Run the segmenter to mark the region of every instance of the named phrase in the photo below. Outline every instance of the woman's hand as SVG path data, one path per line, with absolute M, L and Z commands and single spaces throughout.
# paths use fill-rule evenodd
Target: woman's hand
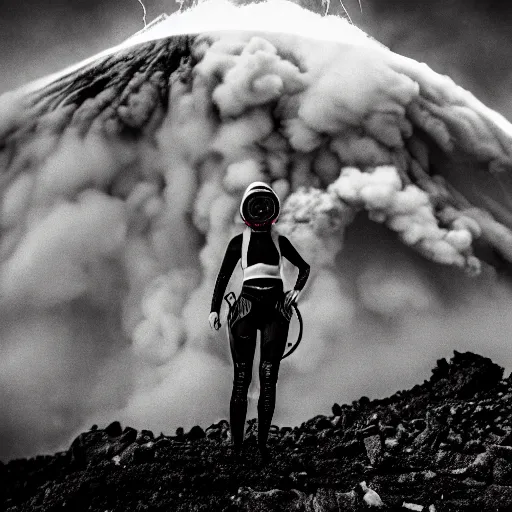
M 284 303 L 285 308 L 289 308 L 295 303 L 297 298 L 299 294 L 299 290 L 291 290 L 287 292 L 286 293 Z
M 209 321 L 211 328 L 215 330 L 219 330 L 221 326 L 218 313 L 214 312 L 211 312 L 209 316 Z

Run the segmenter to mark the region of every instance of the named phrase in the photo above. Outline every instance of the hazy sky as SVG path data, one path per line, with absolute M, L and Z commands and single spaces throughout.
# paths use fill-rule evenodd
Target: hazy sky
M 46 0 L 31 0 L 24 2 L 5 0 L 0 6 L 0 23 L 2 54 L 0 61 L 2 71 L 0 79 L 0 91 L 4 91 L 78 61 L 121 41 L 143 27 L 143 10 L 137 0 L 58 0 L 50 2 Z M 148 22 L 163 12 L 170 12 L 176 9 L 176 4 L 172 1 L 157 0 L 146 3 Z
M 415 58 L 426 63 L 436 71 L 450 76 L 460 85 L 468 89 L 490 106 L 499 110 L 510 119 L 512 115 L 512 109 L 509 97 L 512 83 L 512 77 L 508 64 L 512 48 L 509 29 L 512 18 L 512 5 L 494 0 L 485 1 L 469 0 L 432 0 L 428 1 L 394 0 L 363 1 L 363 16 L 359 18 L 362 27 L 366 27 L 369 33 L 398 53 Z

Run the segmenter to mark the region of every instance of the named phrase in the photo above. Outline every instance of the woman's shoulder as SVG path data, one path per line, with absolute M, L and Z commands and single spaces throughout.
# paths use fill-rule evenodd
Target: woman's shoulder
M 241 233 L 236 235 L 230 240 L 229 244 L 229 248 L 235 248 L 240 247 L 242 246 L 243 234 L 244 233 Z
M 282 244 L 286 245 L 291 243 L 288 238 L 284 235 L 280 234 L 276 234 L 276 237 L 280 245 Z

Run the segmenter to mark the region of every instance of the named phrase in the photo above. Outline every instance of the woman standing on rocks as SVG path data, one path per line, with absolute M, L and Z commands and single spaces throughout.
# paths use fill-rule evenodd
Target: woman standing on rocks
M 276 387 L 280 362 L 285 350 L 293 305 L 309 276 L 310 266 L 302 258 L 287 238 L 276 233 L 273 227 L 279 216 L 280 206 L 279 198 L 271 187 L 262 182 L 253 182 L 246 190 L 241 201 L 240 214 L 246 226 L 244 232 L 234 237 L 229 243 L 216 281 L 209 318 L 210 326 L 217 331 L 220 327 L 219 313 L 224 292 L 236 265 L 240 258 L 243 271 L 243 286 L 239 297 L 230 311 L 227 318 L 231 352 L 234 364 L 234 378 L 230 406 L 230 425 L 235 452 L 239 455 L 242 449 L 247 408 L 247 395 L 252 376 L 252 368 L 256 343 L 257 330 L 261 330 L 261 351 L 259 372 L 260 384 L 260 394 L 258 404 L 258 444 L 263 460 L 268 458 L 267 440 L 275 407 Z M 300 270 L 294 289 L 284 293 L 281 273 L 282 257 L 286 258 Z

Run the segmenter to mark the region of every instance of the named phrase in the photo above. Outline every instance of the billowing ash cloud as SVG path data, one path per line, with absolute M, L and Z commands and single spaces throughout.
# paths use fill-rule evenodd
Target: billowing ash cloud
M 468 93 L 424 65 L 392 53 L 340 18 L 319 16 L 281 0 L 237 8 L 220 0 L 214 0 L 169 18 L 123 44 L 71 69 L 0 98 L 1 181 L 0 298 L 1 457 L 9 457 L 56 449 L 81 428 L 118 419 L 133 426 L 167 432 L 226 417 L 232 376 L 225 332 L 212 333 L 207 320 L 214 283 L 228 239 L 242 229 L 237 209 L 243 189 L 257 179 L 271 184 L 284 202 L 278 229 L 290 238 L 313 269 L 300 303 L 306 327 L 302 347 L 282 365 L 276 422 L 289 425 L 326 410 L 335 401 L 350 400 L 364 394 L 379 396 L 426 378 L 433 361 L 457 349 L 474 349 L 508 364 L 511 291 L 495 274 L 512 262 L 512 241 L 509 186 L 511 125 Z M 237 268 L 229 287 L 238 293 L 241 274 Z M 286 284 L 293 284 L 295 269 L 285 267 Z M 282 33 L 282 18 L 287 20 L 287 34 Z

